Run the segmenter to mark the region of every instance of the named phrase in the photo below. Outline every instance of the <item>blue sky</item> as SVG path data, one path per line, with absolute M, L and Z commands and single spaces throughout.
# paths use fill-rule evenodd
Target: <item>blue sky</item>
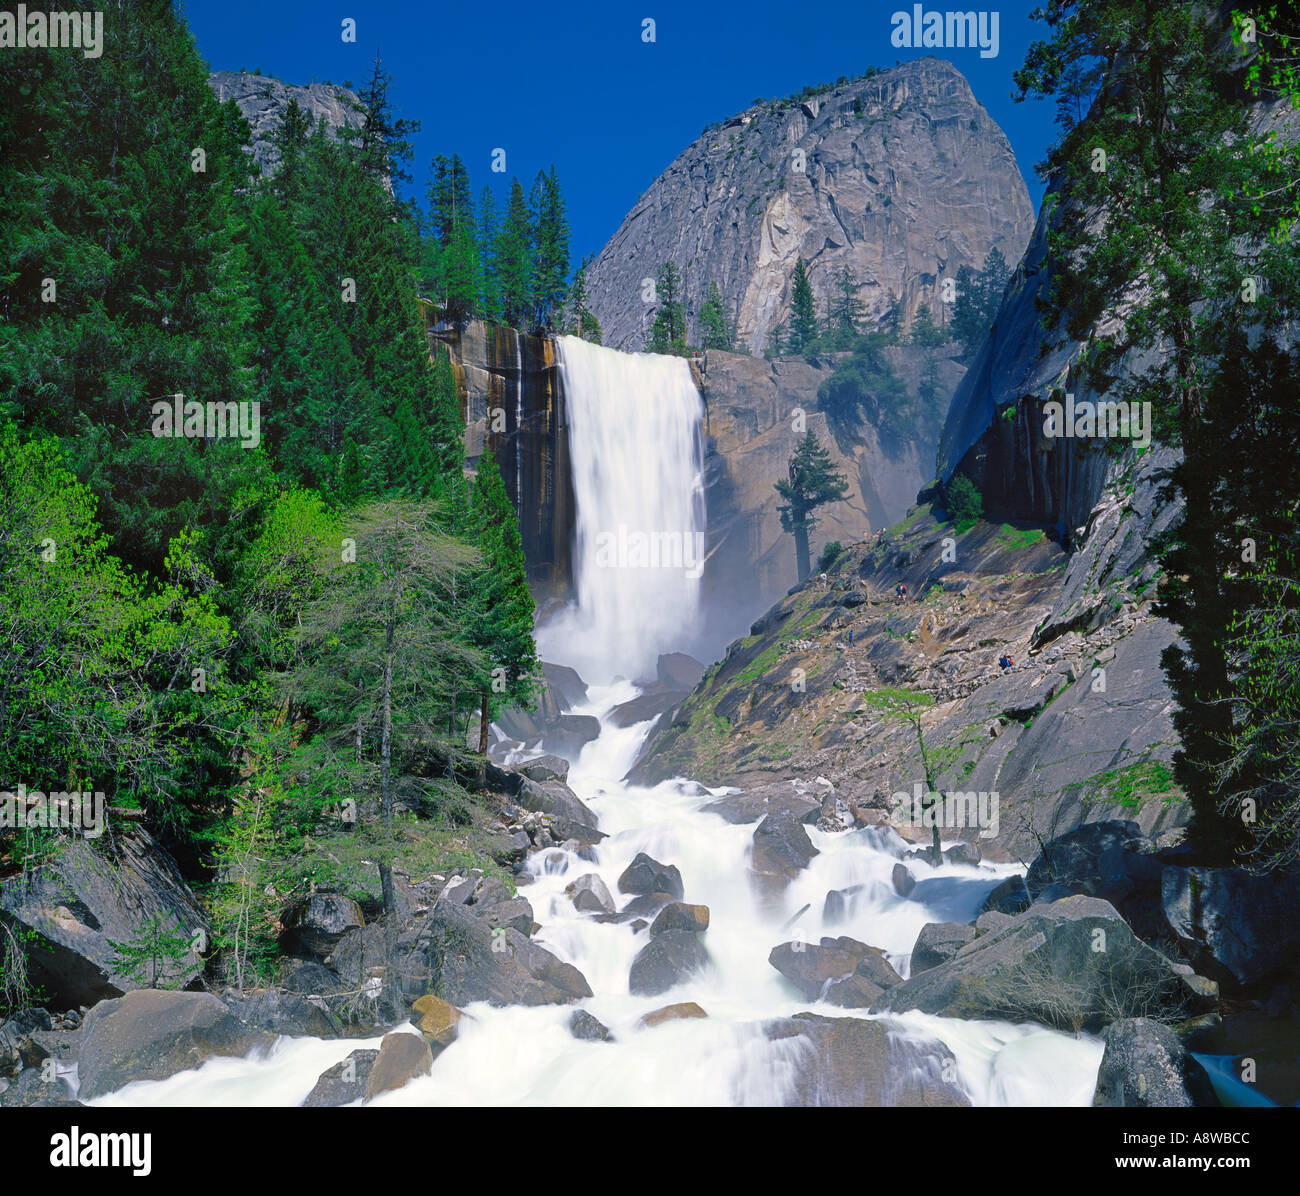
M 1036 207 L 1043 191 L 1032 170 L 1055 137 L 1050 103 L 1011 101 L 1012 77 L 1029 43 L 1045 29 L 1028 18 L 1036 0 L 999 7 L 999 56 L 983 59 L 977 49 L 900 49 L 891 44 L 891 14 L 913 8 L 902 2 L 803 0 L 643 0 L 635 6 L 615 0 L 541 5 L 504 0 L 453 5 L 375 0 L 323 4 L 315 0 L 181 0 L 181 8 L 212 69 L 261 71 L 290 83 L 364 81 L 377 51 L 395 78 L 394 99 L 400 115 L 421 121 L 411 172 L 420 198 L 433 154 L 459 152 L 468 165 L 474 192 L 488 182 L 503 196 L 502 175 L 490 173 L 491 152 L 501 146 L 507 153 L 505 184 L 516 173 L 527 187 L 539 169 L 555 164 L 570 211 L 573 260 L 599 250 L 653 179 L 710 123 L 747 107 L 757 97 L 782 97 L 809 85 L 931 54 L 944 55 L 967 76 L 974 93 L 1009 136 Z M 339 34 L 345 16 L 357 21 L 357 43 L 345 44 Z M 642 20 L 655 20 L 655 43 L 642 41 Z M 966 0 L 953 8 L 972 9 L 982 0 Z

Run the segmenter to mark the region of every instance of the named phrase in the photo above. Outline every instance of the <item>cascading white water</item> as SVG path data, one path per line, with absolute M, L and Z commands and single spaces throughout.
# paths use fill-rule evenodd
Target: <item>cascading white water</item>
M 678 357 L 628 354 L 564 336 L 559 340 L 577 521 L 573 565 L 576 602 L 566 613 L 539 630 L 539 650 L 545 660 L 564 660 L 592 682 L 653 677 L 659 653 L 689 647 L 697 631 L 700 584 L 704 553 L 705 514 L 702 475 L 702 403 L 686 361 Z
M 595 995 L 580 1004 L 613 1032 L 613 1042 L 578 1042 L 567 1028 L 575 1006 L 497 1008 L 471 1003 L 455 1044 L 436 1059 L 431 1073 L 373 1101 L 377 1105 L 764 1105 L 790 1102 L 800 1061 L 798 1039 L 770 1039 L 763 1024 L 807 1009 L 832 1017 L 866 1017 L 866 1013 L 803 999 L 767 961 L 772 948 L 785 940 L 843 934 L 882 949 L 905 976 L 918 931 L 927 921 L 971 921 L 988 892 L 1014 869 L 908 863 L 918 882 L 906 899 L 892 885 L 892 870 L 907 847 L 892 831 L 808 832 L 818 853 L 775 904 L 756 902 L 748 867 L 754 825 L 734 825 L 703 808 L 721 794 L 680 779 L 644 789 L 623 781 L 654 723 L 618 728 L 608 716 L 640 691 L 630 680 L 653 672 L 656 653 L 682 647 L 697 612 L 698 588 L 681 572 L 599 562 L 600 533 L 619 529 L 704 531 L 700 490 L 699 399 L 683 361 L 626 355 L 565 338 L 562 344 L 579 533 L 575 570 L 579 604 L 538 633 L 544 659 L 577 667 L 591 684 L 587 704 L 572 711 L 597 717 L 603 729 L 570 769 L 569 784 L 596 814 L 607 837 L 588 859 L 559 847 L 533 854 L 520 885 L 540 926 L 534 940 L 584 973 Z M 959 1021 L 912 1013 L 882 1018 L 892 1037 L 921 1058 L 942 1041 L 956 1058 L 956 1082 L 976 1105 L 1089 1105 L 1102 1052 L 1101 1042 L 1028 1025 Z M 575 909 L 564 888 L 581 874 L 595 871 L 620 901 L 616 880 L 641 851 L 681 869 L 687 901 L 709 906 L 708 968 L 656 997 L 629 994 L 629 965 L 648 937 L 628 924 L 602 923 Z M 134 1084 L 93 1104 L 297 1104 L 305 1098 L 320 1072 L 371 1041 L 281 1040 L 267 1059 L 217 1060 L 167 1080 Z M 709 1016 L 647 1028 L 637 1024 L 646 1013 L 673 1002 L 697 1002 Z M 855 893 L 833 922 L 824 916 L 827 891 L 850 889 Z

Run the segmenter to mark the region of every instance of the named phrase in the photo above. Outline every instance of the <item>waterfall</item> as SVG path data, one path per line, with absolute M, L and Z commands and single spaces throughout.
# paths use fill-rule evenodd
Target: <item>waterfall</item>
M 704 553 L 705 511 L 702 474 L 703 446 L 701 427 L 703 404 L 685 360 L 671 356 L 627 354 L 567 336 L 558 341 L 564 387 L 576 522 L 573 568 L 576 600 L 569 609 L 538 631 L 541 656 L 571 665 L 590 681 L 654 677 L 658 654 L 692 647 L 699 633 L 699 595 Z

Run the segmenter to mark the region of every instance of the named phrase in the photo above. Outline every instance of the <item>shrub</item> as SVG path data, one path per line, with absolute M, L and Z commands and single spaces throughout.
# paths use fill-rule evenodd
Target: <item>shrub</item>
M 982 496 L 972 481 L 964 475 L 955 475 L 945 487 L 945 498 L 950 519 L 956 524 L 972 524 L 983 516 Z

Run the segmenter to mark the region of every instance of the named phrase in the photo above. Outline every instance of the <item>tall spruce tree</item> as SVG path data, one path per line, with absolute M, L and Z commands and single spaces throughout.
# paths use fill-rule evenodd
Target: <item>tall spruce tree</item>
M 524 330 L 530 326 L 533 314 L 533 231 L 526 198 L 522 186 L 517 179 L 512 179 L 508 206 L 500 227 L 493 255 L 496 279 L 499 287 L 502 315 L 505 324 Z
M 734 334 L 726 313 L 716 281 L 711 279 L 705 301 L 701 306 L 699 320 L 702 348 L 732 351 L 734 344 Z
M 844 499 L 848 493 L 847 480 L 833 466 L 829 452 L 822 446 L 815 433 L 809 430 L 800 441 L 789 462 L 787 478 L 776 481 L 775 487 L 782 500 L 779 510 L 782 528 L 794 537 L 799 582 L 806 580 L 811 572 L 809 536 L 819 523 L 814 513 L 821 506 Z
M 650 342 L 650 351 L 655 353 L 684 355 L 687 349 L 681 273 L 675 262 L 667 261 L 661 265 L 656 280 L 656 306 Z
M 789 333 L 786 351 L 792 354 L 800 354 L 809 351 L 817 340 L 818 332 L 815 301 L 803 259 L 798 257 L 791 279 L 791 312 L 789 324 Z

